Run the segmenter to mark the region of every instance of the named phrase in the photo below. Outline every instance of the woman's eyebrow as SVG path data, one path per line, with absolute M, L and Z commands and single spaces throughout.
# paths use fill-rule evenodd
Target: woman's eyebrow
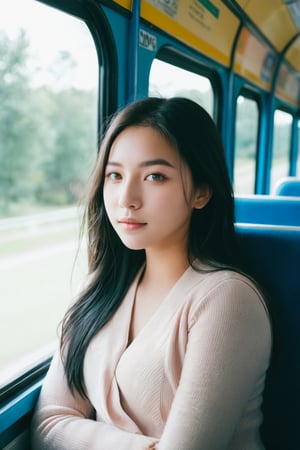
M 153 159 L 155 160 L 150 160 L 144 161 L 139 164 L 142 167 L 146 167 L 150 166 L 159 165 L 167 166 L 172 168 L 176 168 L 171 163 L 164 159 Z
M 149 160 L 143 161 L 140 163 L 139 164 L 140 167 L 146 167 L 158 165 L 161 165 L 173 168 L 175 168 L 175 166 L 166 160 L 164 159 L 152 159 L 154 160 Z M 124 165 L 116 161 L 108 161 L 107 164 L 108 165 L 112 166 L 121 167 Z
M 111 161 L 107 161 L 106 165 L 116 166 L 121 167 L 122 165 L 122 164 L 117 162 Z

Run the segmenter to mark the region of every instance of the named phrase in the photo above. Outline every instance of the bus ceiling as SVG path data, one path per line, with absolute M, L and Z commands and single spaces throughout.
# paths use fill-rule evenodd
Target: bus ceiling
M 300 74 L 300 0 L 264 0 L 263 2 L 260 0 L 223 0 L 224 3 L 249 27 L 259 32 L 277 53 L 284 53 L 286 60 L 297 73 Z

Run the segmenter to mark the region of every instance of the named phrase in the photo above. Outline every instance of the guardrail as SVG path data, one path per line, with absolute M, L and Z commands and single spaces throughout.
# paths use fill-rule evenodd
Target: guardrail
M 48 224 L 56 222 L 70 219 L 79 218 L 82 214 L 81 210 L 77 207 L 71 207 L 69 208 L 61 209 L 43 213 L 33 214 L 25 216 L 21 216 L 9 218 L 0 219 L 0 232 L 3 231 L 19 229 Z

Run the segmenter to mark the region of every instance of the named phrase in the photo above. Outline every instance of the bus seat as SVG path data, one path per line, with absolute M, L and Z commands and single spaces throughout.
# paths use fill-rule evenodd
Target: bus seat
M 235 223 L 250 223 L 291 226 L 300 226 L 300 198 L 262 195 L 253 195 L 249 196 L 239 196 L 235 197 Z
M 300 178 L 292 177 L 287 177 L 280 179 L 276 186 L 275 187 L 275 194 L 279 196 L 296 196 L 300 197 Z
M 300 435 L 299 431 L 300 411 L 300 329 L 299 325 L 300 305 L 300 227 L 284 227 L 237 224 L 236 228 L 242 251 L 248 261 L 249 271 L 265 288 L 268 295 L 274 323 L 275 349 L 270 367 L 267 374 L 263 405 L 264 421 L 261 430 L 266 450 L 291 450 L 300 449 Z

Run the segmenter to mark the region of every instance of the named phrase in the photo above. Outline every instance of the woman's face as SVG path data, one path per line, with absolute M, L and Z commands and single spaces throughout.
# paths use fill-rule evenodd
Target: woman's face
M 190 172 L 170 143 L 156 130 L 150 127 L 142 126 L 133 126 L 126 129 L 117 137 L 112 146 L 106 168 L 103 194 L 106 212 L 113 227 L 124 244 L 131 249 L 161 250 L 186 246 L 190 220 L 194 208 L 204 207 L 209 199 L 200 189 L 194 189 Z

